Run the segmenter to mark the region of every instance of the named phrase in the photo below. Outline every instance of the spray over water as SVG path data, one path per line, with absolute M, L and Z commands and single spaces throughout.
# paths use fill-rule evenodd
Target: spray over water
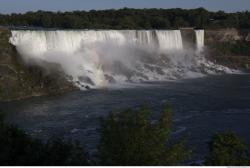
M 192 77 L 198 77 L 208 73 L 214 73 L 218 71 L 231 71 L 223 66 L 216 65 L 206 60 L 202 55 L 202 50 L 204 46 L 204 30 L 195 30 L 197 50 L 190 49 L 190 50 L 183 49 L 182 37 L 180 30 L 152 30 L 148 31 L 130 30 L 111 30 L 99 31 L 89 30 L 67 31 L 57 30 L 59 31 L 21 31 L 12 31 L 12 36 L 10 39 L 10 43 L 16 46 L 17 50 L 25 61 L 30 64 L 34 64 L 46 67 L 44 62 L 53 63 L 59 65 L 69 80 L 82 89 L 87 88 L 97 88 L 108 87 L 114 84 L 121 84 L 133 82 L 152 81 L 159 81 Z

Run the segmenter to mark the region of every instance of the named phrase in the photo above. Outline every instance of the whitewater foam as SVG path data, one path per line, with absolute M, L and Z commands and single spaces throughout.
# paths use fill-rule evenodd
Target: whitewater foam
M 58 64 L 66 75 L 73 83 L 81 88 L 97 88 L 106 87 L 113 83 L 122 84 L 131 82 L 152 81 L 159 81 L 191 77 L 199 77 L 204 74 L 209 73 L 215 73 L 219 71 L 230 71 L 230 69 L 212 63 L 208 61 L 203 57 L 201 52 L 204 45 L 204 30 L 195 30 L 197 50 L 184 50 L 180 30 L 152 30 L 148 31 L 126 30 L 109 30 L 97 31 L 91 30 L 65 31 L 61 30 L 55 31 L 35 31 L 24 30 L 20 31 L 12 31 L 12 36 L 10 39 L 10 43 L 16 46 L 17 51 L 18 51 L 26 63 L 48 67 L 43 62 Z

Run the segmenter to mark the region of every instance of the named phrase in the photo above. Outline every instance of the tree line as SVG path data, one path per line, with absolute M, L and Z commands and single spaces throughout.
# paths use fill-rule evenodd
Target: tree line
M 51 12 L 45 11 L 29 12 L 22 14 L 12 13 L 14 14 L 0 14 L 0 26 L 16 27 L 21 26 L 44 28 L 78 29 L 176 29 L 182 27 L 209 28 L 250 28 L 250 12 L 248 11 L 232 13 L 225 13 L 224 11 L 210 12 L 203 8 L 191 9 L 190 10 L 177 8 L 175 9 L 140 9 L 122 8 L 124 9 L 97 10 L 65 12 Z
M 166 106 L 163 111 L 159 120 L 152 122 L 151 118 L 152 114 L 149 108 L 145 106 L 136 111 L 131 109 L 118 113 L 111 113 L 105 118 L 101 118 L 100 137 L 97 153 L 94 157 L 90 158 L 87 152 L 85 152 L 83 146 L 78 142 L 66 142 L 61 139 L 50 139 L 46 141 L 41 141 L 30 136 L 15 126 L 10 125 L 4 122 L 4 117 L 0 112 L 0 165 L 10 165 L 27 166 L 31 165 L 48 166 L 57 166 L 61 165 L 65 166 L 69 165 L 74 166 L 92 165 L 141 166 L 156 166 L 185 165 L 192 155 L 192 150 L 187 147 L 185 138 L 180 139 L 175 141 L 171 140 L 172 116 L 172 110 L 170 106 Z M 215 134 L 208 143 L 209 152 L 204 160 L 204 165 L 219 166 L 245 166 L 250 165 L 250 156 L 247 147 L 242 139 L 234 133 L 230 132 Z

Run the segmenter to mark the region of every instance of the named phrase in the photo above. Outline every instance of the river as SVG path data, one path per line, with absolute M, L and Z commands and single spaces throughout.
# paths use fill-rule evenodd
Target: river
M 125 88 L 105 89 L 100 89 L 85 91 L 76 91 L 60 95 L 39 97 L 25 100 L 5 103 L 1 103 L 1 109 L 7 113 L 6 121 L 17 125 L 33 136 L 43 139 L 53 136 L 58 136 L 67 139 L 79 139 L 89 152 L 94 152 L 98 143 L 99 137 L 98 130 L 100 117 L 105 117 L 110 111 L 118 112 L 128 108 L 137 108 L 144 104 L 149 104 L 153 111 L 153 115 L 152 119 L 158 119 L 164 104 L 168 102 L 173 106 L 173 111 L 174 117 L 173 124 L 172 139 L 177 139 L 183 137 L 187 137 L 188 147 L 194 147 L 193 158 L 197 160 L 201 159 L 207 154 L 208 150 L 207 143 L 214 133 L 228 130 L 237 132 L 245 141 L 250 148 L 250 74 L 231 74 L 229 75 L 216 75 L 193 79 L 185 79 L 176 81 L 160 82 L 154 82 L 139 84 L 133 84 L 129 87 Z

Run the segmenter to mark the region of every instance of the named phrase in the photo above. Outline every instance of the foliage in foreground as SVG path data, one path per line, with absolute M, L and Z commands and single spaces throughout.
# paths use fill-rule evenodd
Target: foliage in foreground
M 128 110 L 118 114 L 111 113 L 106 119 L 102 119 L 101 126 L 101 139 L 99 148 L 99 152 L 102 165 L 148 165 L 179 165 L 186 159 L 190 156 L 191 151 L 186 149 L 185 145 L 185 141 L 180 141 L 179 143 L 173 144 L 169 141 L 171 129 L 172 114 L 171 109 L 169 106 L 164 109 L 158 122 L 152 122 L 151 118 L 151 114 L 148 108 L 144 107 L 138 111 Z
M 23 131 L 13 126 L 7 124 L 3 122 L 4 116 L 0 112 L 0 165 L 57 165 L 55 166 L 64 165 L 87 165 L 94 163 L 100 165 L 146 165 L 169 165 L 179 165 L 184 164 L 184 161 L 189 158 L 191 150 L 186 149 L 184 140 L 174 144 L 169 141 L 171 126 L 172 116 L 170 107 L 166 107 L 161 116 L 160 120 L 156 122 L 152 122 L 149 109 L 144 107 L 137 111 L 129 110 L 116 114 L 111 113 L 106 119 L 102 119 L 101 124 L 101 140 L 99 145 L 98 156 L 95 161 L 91 162 L 87 159 L 87 155 L 79 143 L 66 143 L 59 139 L 51 139 L 46 142 L 43 142 L 28 135 Z M 210 152 L 205 161 L 205 165 L 218 166 L 245 166 L 250 164 L 250 157 L 245 144 L 235 133 L 227 132 L 226 133 L 216 134 L 212 137 L 209 143 L 209 148 Z
M 23 131 L 19 129 L 14 126 L 8 125 L 3 122 L 3 117 L 0 113 L 0 165 L 33 165 L 86 165 L 88 164 L 86 155 L 82 147 L 77 142 L 73 143 L 66 143 L 59 139 L 50 139 L 45 143 L 37 139 L 33 138 L 28 135 Z
M 209 146 L 210 154 L 206 161 L 206 165 L 217 166 L 246 166 L 250 164 L 250 158 L 248 153 L 247 148 L 243 141 L 234 133 L 228 132 L 220 134 L 216 134 L 214 135 L 209 143 Z

